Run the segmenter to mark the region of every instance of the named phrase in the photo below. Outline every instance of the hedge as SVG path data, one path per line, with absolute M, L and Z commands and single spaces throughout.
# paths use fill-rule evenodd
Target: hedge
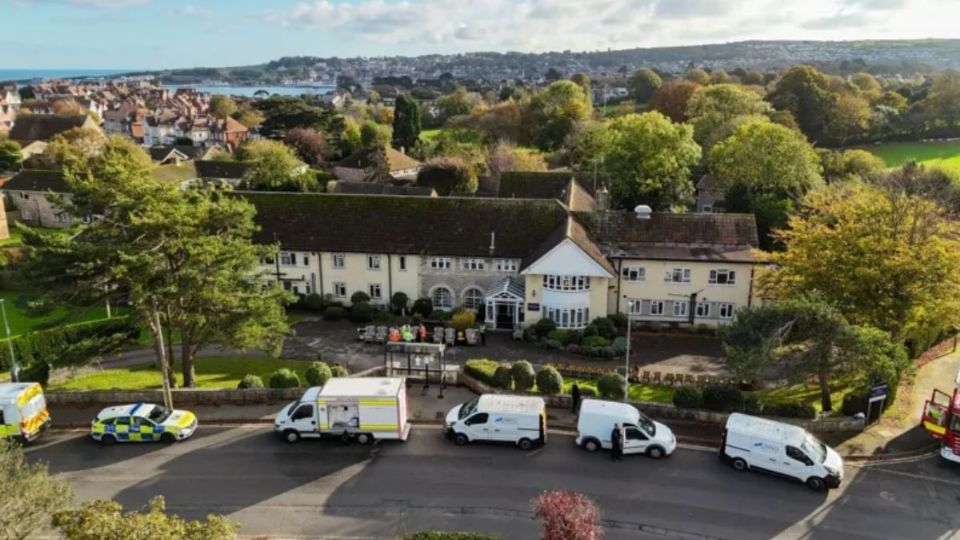
M 241 380 L 238 384 L 238 389 L 264 388 L 264 384 L 261 378 L 257 375 L 247 374 Z
M 140 334 L 140 328 L 128 317 L 121 317 L 112 319 L 64 326 L 46 330 L 32 332 L 13 338 L 14 353 L 23 367 L 38 363 L 47 363 L 54 367 L 61 367 L 80 364 L 117 350 L 125 344 L 136 341 Z M 0 355 L 0 370 L 9 371 L 10 367 L 8 354 Z
M 597 389 L 601 396 L 606 399 L 619 400 L 623 399 L 626 385 L 626 381 L 622 375 L 616 372 L 608 372 L 599 378 L 597 382 Z
M 673 403 L 677 408 L 699 409 L 703 403 L 703 399 L 702 392 L 695 386 L 689 385 L 685 385 L 676 389 L 673 396 Z
M 325 309 L 323 313 L 323 319 L 329 321 L 335 321 L 343 319 L 346 315 L 346 309 L 340 306 L 332 306 Z
M 767 416 L 812 419 L 816 418 L 816 410 L 812 404 L 799 401 L 793 401 L 789 402 L 773 403 L 764 404 L 762 413 Z
M 555 367 L 549 365 L 542 368 L 536 375 L 536 383 L 540 393 L 548 395 L 554 395 L 559 393 L 563 386 L 563 377 Z
M 490 386 L 495 386 L 493 376 L 499 364 L 495 361 L 487 359 L 473 359 L 465 361 L 464 372 L 468 375 Z
M 358 323 L 364 323 L 371 322 L 374 318 L 374 309 L 368 302 L 359 302 L 351 305 L 349 318 L 351 322 Z
M 511 372 L 514 385 L 516 390 L 521 391 L 528 391 L 535 385 L 535 372 L 533 366 L 527 361 L 521 360 L 514 363 L 511 367 Z
M 705 387 L 702 393 L 704 409 L 723 412 L 733 412 L 740 411 L 744 409 L 745 402 L 743 394 L 737 387 L 731 385 L 711 384 Z
M 294 388 L 300 386 L 300 380 L 298 374 L 287 368 L 280 368 L 270 376 L 269 383 L 270 388 Z
M 511 389 L 513 381 L 513 376 L 511 366 L 505 362 L 498 365 L 493 374 L 492 381 L 494 386 L 498 388 L 507 390 Z
M 323 386 L 333 376 L 331 368 L 324 362 L 320 361 L 313 361 L 304 374 L 306 380 L 310 386 Z

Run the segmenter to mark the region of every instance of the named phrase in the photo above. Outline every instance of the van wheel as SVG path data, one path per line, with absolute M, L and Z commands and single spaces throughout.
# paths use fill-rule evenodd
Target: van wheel
M 745 460 L 739 458 L 735 458 L 732 462 L 732 466 L 735 470 L 740 471 L 747 471 L 749 467 Z
M 298 431 L 292 430 L 286 430 L 283 435 L 285 441 L 292 444 L 297 443 L 300 439 L 300 435 Z
M 665 453 L 664 449 L 658 446 L 651 446 L 647 451 L 647 456 L 652 459 L 660 459 L 664 457 Z
M 100 442 L 104 445 L 113 445 L 117 443 L 117 439 L 114 435 L 106 434 L 101 436 Z
M 529 451 L 533 446 L 533 442 L 527 438 L 523 438 L 518 441 L 518 447 L 523 451 Z
M 807 479 L 806 484 L 809 488 L 815 491 L 822 491 L 825 489 L 826 485 L 823 479 L 818 477 L 811 477 Z
M 592 453 L 598 451 L 601 447 L 600 443 L 595 439 L 592 438 L 585 441 L 582 446 L 586 451 Z
M 372 443 L 374 439 L 372 435 L 366 433 L 362 433 L 357 435 L 357 442 L 361 445 L 367 445 Z
M 468 437 L 465 434 L 461 433 L 457 433 L 454 438 L 454 441 L 456 445 L 461 446 L 466 445 L 469 441 Z
M 163 433 L 161 436 L 160 440 L 162 443 L 169 444 L 176 442 L 176 439 L 174 435 L 170 433 Z

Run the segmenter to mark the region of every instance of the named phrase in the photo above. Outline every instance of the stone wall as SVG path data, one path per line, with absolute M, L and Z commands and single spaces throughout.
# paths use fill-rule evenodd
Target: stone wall
M 172 389 L 174 401 L 178 405 L 237 405 L 264 404 L 278 402 L 286 402 L 300 398 L 303 394 L 305 388 L 272 389 L 265 388 L 261 389 Z M 146 402 L 155 403 L 163 403 L 162 389 L 144 389 L 140 390 L 59 391 L 46 391 L 45 396 L 48 403 L 54 405 L 70 404 L 82 406 L 86 405 Z

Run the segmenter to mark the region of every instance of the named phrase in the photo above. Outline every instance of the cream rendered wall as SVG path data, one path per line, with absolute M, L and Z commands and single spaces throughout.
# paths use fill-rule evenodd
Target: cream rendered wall
M 539 274 L 529 274 L 525 276 L 525 287 L 524 326 L 533 325 L 542 318 L 542 293 L 543 275 Z M 540 305 L 539 311 L 530 311 L 528 308 L 531 303 Z
M 284 282 L 290 282 L 289 290 L 304 295 L 319 291 L 318 263 L 316 254 L 311 252 L 292 251 L 284 251 L 295 255 L 295 264 L 279 264 L 280 280 Z M 277 263 L 280 259 L 278 253 L 277 258 L 273 263 L 265 264 L 261 263 L 259 270 L 263 272 L 265 281 L 273 283 L 277 281 Z
M 323 280 L 323 294 L 334 294 L 334 283 L 339 281 L 346 284 L 345 296 L 336 296 L 336 300 L 349 304 L 351 295 L 358 291 L 362 291 L 369 294 L 369 284 L 380 284 L 383 298 L 379 300 L 372 300 L 372 303 L 380 303 L 385 304 L 389 302 L 388 281 L 388 254 L 344 253 L 345 263 L 343 268 L 333 268 L 333 253 L 329 252 L 320 253 L 321 269 Z M 376 270 L 368 270 L 367 265 L 367 255 L 380 255 L 380 268 Z
M 390 255 L 392 276 L 392 291 L 388 292 L 391 295 L 397 292 L 404 292 L 408 297 L 409 301 L 408 308 L 418 299 L 418 287 L 419 279 L 418 270 L 420 266 L 420 258 L 416 255 Z M 405 257 L 406 270 L 400 270 L 400 258 Z M 383 294 L 388 294 L 386 287 Z
M 608 312 L 608 292 L 610 281 L 608 278 L 591 277 L 590 302 L 590 320 L 605 316 Z

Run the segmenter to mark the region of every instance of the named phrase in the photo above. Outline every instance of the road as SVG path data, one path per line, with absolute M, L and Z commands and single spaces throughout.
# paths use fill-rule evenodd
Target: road
M 445 440 L 438 429 L 417 428 L 407 443 L 383 442 L 369 447 L 345 446 L 333 441 L 304 441 L 293 446 L 279 441 L 264 426 L 203 428 L 190 440 L 170 446 L 158 444 L 99 446 L 78 432 L 51 432 L 27 450 L 31 459 L 48 461 L 51 471 L 68 479 L 80 498 L 114 498 L 129 507 L 139 506 L 158 493 L 165 496 L 170 510 L 193 519 L 211 512 L 226 514 L 242 524 L 243 534 L 302 537 L 383 538 L 424 529 L 474 530 L 509 538 L 537 538 L 538 526 L 530 511 L 530 499 L 544 489 L 567 488 L 584 492 L 599 504 L 608 539 L 640 539 L 669 537 L 743 539 L 787 538 L 940 539 L 960 536 L 960 468 L 934 460 L 879 467 L 848 466 L 845 487 L 826 494 L 813 492 L 799 484 L 753 472 L 738 473 L 721 463 L 714 453 L 681 448 L 669 459 L 658 461 L 630 455 L 621 463 L 611 463 L 606 454 L 588 454 L 574 447 L 570 437 L 552 434 L 546 447 L 526 453 L 511 447 L 479 445 L 458 448 Z

